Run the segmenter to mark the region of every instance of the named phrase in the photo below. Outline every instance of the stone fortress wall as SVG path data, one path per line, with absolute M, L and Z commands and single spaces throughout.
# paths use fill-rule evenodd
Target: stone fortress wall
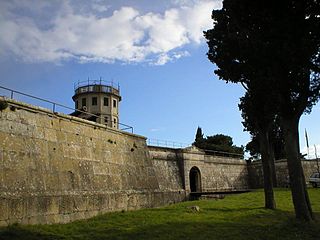
M 175 149 L 155 147 L 149 147 L 150 155 L 154 162 L 159 162 L 163 164 L 171 166 L 170 169 L 175 169 L 173 176 L 168 175 L 162 177 L 167 178 L 171 178 L 170 181 L 166 180 L 166 182 L 171 182 L 176 181 L 185 189 L 187 194 L 190 193 L 190 171 L 193 167 L 199 169 L 201 185 L 199 190 L 203 192 L 225 191 L 232 190 L 239 190 L 248 189 L 248 178 L 247 165 L 245 160 L 217 156 L 207 155 L 202 151 L 194 147 L 191 147 L 183 149 Z
M 105 212 L 119 210 L 128 210 L 160 206 L 185 199 L 185 192 L 178 184 L 165 181 L 162 176 L 167 175 L 171 168 L 159 168 L 155 169 L 149 155 L 144 137 L 123 132 L 102 125 L 66 115 L 53 113 L 47 110 L 9 100 L 9 106 L 0 112 L 0 225 L 5 225 L 16 222 L 25 224 L 42 223 L 63 223 L 78 219 L 90 217 Z
M 255 162 L 248 165 L 244 160 L 211 155 L 207 155 L 202 151 L 194 147 L 176 149 L 147 146 L 145 137 L 121 131 L 104 125 L 11 100 L 0 97 L 0 106 L 9 105 L 0 109 L 0 226 L 16 223 L 29 224 L 64 223 L 78 219 L 88 218 L 106 212 L 156 207 L 187 200 L 191 191 L 205 192 L 241 190 L 262 186 L 262 176 L 261 163 Z M 286 176 L 286 162 L 280 160 L 277 164 L 279 180 Z M 303 164 L 310 173 L 314 170 L 314 162 L 309 161 Z
M 255 161 L 248 164 L 248 179 L 250 187 L 251 188 L 262 188 L 263 186 L 263 174 L 262 165 L 261 161 Z M 288 182 L 287 178 L 288 174 L 287 160 L 285 159 L 281 159 L 283 160 L 276 160 L 275 163 L 276 174 L 277 184 L 278 187 L 288 187 Z M 312 173 L 317 172 L 317 162 L 314 158 L 314 160 L 302 160 L 302 165 L 306 181 L 307 185 L 308 184 L 308 180 Z
M 0 102 L 9 104 L 6 108 L 0 111 L 0 225 L 6 225 L 17 222 L 24 224 L 49 223 L 62 223 L 90 217 L 106 212 L 155 207 L 186 200 L 190 191 L 189 180 L 189 172 L 192 167 L 198 168 L 202 191 L 216 189 L 247 188 L 246 167 L 245 162 L 238 160 L 220 159 L 206 156 L 203 152 L 196 149 L 169 149 L 146 146 L 146 138 L 107 127 L 103 125 L 67 115 L 58 113 L 12 100 L 0 98 Z

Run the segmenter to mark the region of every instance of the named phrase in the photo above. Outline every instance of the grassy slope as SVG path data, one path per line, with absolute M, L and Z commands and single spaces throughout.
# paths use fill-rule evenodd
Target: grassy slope
M 276 198 L 278 210 L 273 211 L 262 208 L 264 196 L 262 190 L 254 192 L 240 195 L 229 196 L 222 200 L 196 201 L 177 204 L 162 208 L 141 210 L 138 211 L 111 213 L 103 215 L 87 220 L 77 221 L 72 223 L 59 225 L 43 225 L 27 226 L 13 225 L 7 228 L 0 228 L 0 239 L 121 239 L 164 239 L 168 240 L 173 239 L 221 239 L 225 240 L 232 239 L 244 239 L 248 240 L 259 239 L 288 239 L 292 240 L 299 239 L 320 239 L 320 189 L 310 189 L 309 192 L 313 209 L 316 214 L 318 221 L 312 224 L 308 224 L 296 221 L 294 217 L 290 191 L 285 189 L 278 189 L 276 192 Z M 197 204 L 201 208 L 200 212 L 194 212 L 185 207 Z

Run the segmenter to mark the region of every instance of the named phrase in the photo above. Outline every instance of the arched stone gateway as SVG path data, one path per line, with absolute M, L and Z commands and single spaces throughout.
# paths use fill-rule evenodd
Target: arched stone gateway
M 191 168 L 189 174 L 190 190 L 192 192 L 201 192 L 201 177 L 200 170 L 196 167 L 195 166 Z

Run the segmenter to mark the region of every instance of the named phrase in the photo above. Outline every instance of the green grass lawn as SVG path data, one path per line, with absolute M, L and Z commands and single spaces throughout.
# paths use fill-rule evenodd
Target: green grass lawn
M 262 190 L 238 195 L 228 196 L 224 199 L 220 200 L 206 200 L 186 202 L 181 203 L 162 208 L 104 214 L 87 220 L 82 220 L 67 224 L 43 225 L 21 226 L 23 225 L 13 225 L 6 228 L 0 228 L 0 239 L 105 239 L 163 239 L 167 240 L 174 239 L 221 239 L 225 240 L 232 239 L 258 240 L 269 239 L 291 239 L 289 240 L 301 239 L 305 240 L 312 239 L 320 239 L 320 189 L 309 189 L 309 193 L 311 200 L 313 209 L 318 220 L 317 222 L 309 224 L 295 220 L 294 215 L 290 191 L 286 189 L 276 189 L 277 210 L 267 210 L 263 208 L 264 195 Z M 201 208 L 199 212 L 195 212 L 186 207 L 193 205 L 197 205 Z

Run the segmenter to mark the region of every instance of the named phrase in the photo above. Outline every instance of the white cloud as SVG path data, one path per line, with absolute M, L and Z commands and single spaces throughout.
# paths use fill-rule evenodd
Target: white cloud
M 163 16 L 157 14 L 149 13 L 141 17 L 137 18 L 137 23 L 144 29 L 148 32 L 148 39 L 146 42 L 146 47 L 148 47 L 149 51 L 155 53 L 162 52 L 167 52 L 173 49 L 181 46 L 190 42 L 187 36 L 187 31 L 186 29 L 179 20 L 179 13 L 177 9 L 171 9 L 166 11 Z
M 213 9 L 221 8 L 221 2 L 217 2 L 206 1 L 202 2 L 199 2 L 192 7 L 183 7 L 180 12 L 181 16 L 181 21 L 185 22 L 185 26 L 188 30 L 188 38 L 192 41 L 197 42 L 195 43 L 200 43 L 201 39 L 203 39 L 203 31 L 213 27 L 213 23 L 211 20 L 211 13 Z
M 185 51 L 181 52 L 173 52 L 172 54 L 168 53 L 164 53 L 160 54 L 156 60 L 151 63 L 153 65 L 163 65 L 167 63 L 167 62 L 171 62 L 182 57 L 188 56 L 190 55 L 189 52 Z
M 12 3 L 0 4 L 1 9 L 0 24 L 0 53 L 13 54 L 25 62 L 58 62 L 71 59 L 80 62 L 101 62 L 110 63 L 116 61 L 127 62 L 149 62 L 155 65 L 161 65 L 188 55 L 182 48 L 190 43 L 199 44 L 203 38 L 202 31 L 211 27 L 212 22 L 210 18 L 212 9 L 220 6 L 220 2 L 214 1 L 185 1 L 161 14 L 153 12 L 142 14 L 132 7 L 123 7 L 108 15 L 100 15 L 108 10 L 110 6 L 105 5 L 100 1 L 94 1 L 88 11 L 76 11 L 69 1 L 54 2 L 57 6 L 51 7 L 47 4 L 42 6 L 41 9 L 58 9 L 52 16 L 43 18 L 40 11 L 30 10 L 31 14 L 24 14 L 33 5 L 23 4 L 25 11 L 21 11 L 21 5 L 13 1 Z M 94 14 L 99 11 L 99 16 Z M 29 0 L 34 3 L 34 0 Z
M 154 62 L 154 65 L 163 65 L 170 61 L 172 59 L 167 55 L 169 54 L 164 53 L 162 54 L 160 54 L 156 62 Z

